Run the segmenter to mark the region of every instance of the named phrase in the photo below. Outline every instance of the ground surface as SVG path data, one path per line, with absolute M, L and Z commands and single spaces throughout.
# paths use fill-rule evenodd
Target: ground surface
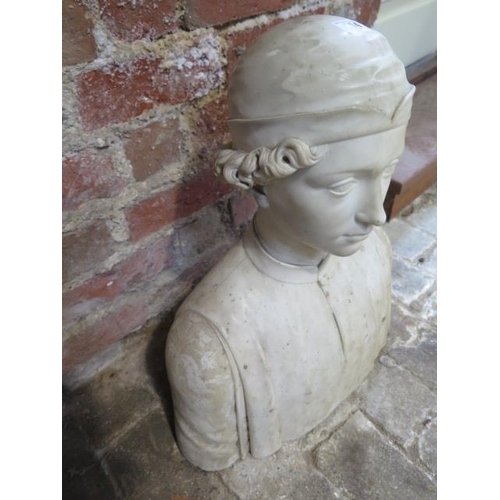
M 267 459 L 240 462 L 220 473 L 207 473 L 193 467 L 180 455 L 171 432 L 172 416 L 162 359 L 165 325 L 161 325 L 150 335 L 130 339 L 126 352 L 97 377 L 81 387 L 65 390 L 63 423 L 64 499 L 110 500 L 119 499 L 142 500 L 317 500 L 330 499 L 353 500 L 428 500 L 436 498 L 436 218 L 437 186 L 433 186 L 385 227 L 393 245 L 393 316 L 390 336 L 375 368 L 363 385 L 317 428 L 299 441 L 288 443 L 275 455 Z

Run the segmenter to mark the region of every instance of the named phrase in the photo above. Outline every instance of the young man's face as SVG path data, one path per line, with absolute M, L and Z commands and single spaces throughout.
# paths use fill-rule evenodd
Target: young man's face
M 386 219 L 383 203 L 390 182 L 390 178 L 403 151 L 406 125 L 395 129 L 368 136 L 327 145 L 327 152 L 314 167 L 298 171 L 287 178 L 276 180 L 264 188 L 269 202 L 269 210 L 289 237 L 316 249 L 340 256 L 352 255 L 359 249 L 375 225 L 382 225 Z

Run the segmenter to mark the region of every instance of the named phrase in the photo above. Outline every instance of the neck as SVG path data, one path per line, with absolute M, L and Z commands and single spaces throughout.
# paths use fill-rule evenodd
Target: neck
M 280 261 L 289 264 L 301 266 L 318 266 L 323 259 L 327 256 L 327 253 L 312 247 L 300 241 L 291 234 L 284 225 L 275 219 L 269 209 L 260 208 L 254 218 L 253 224 L 256 235 L 263 247 L 271 256 Z

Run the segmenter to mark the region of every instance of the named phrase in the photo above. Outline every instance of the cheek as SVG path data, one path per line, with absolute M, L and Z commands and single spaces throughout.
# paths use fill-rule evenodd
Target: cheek
M 272 210 L 281 214 L 285 217 L 293 216 L 294 217 L 299 216 L 303 209 L 307 204 L 308 195 L 307 190 L 299 189 L 294 186 L 288 186 L 284 181 L 270 186 L 266 191 L 270 206 Z
M 353 219 L 356 211 L 357 201 L 356 197 L 351 193 L 342 197 L 337 196 L 326 190 L 326 193 L 321 196 L 322 200 L 323 210 L 325 217 L 331 223 L 340 225 Z
M 357 196 L 354 192 L 342 197 L 337 196 L 326 189 L 322 189 L 305 186 L 298 188 L 286 188 L 276 185 L 266 192 L 270 206 L 270 210 L 280 217 L 283 223 L 293 228 L 298 233 L 319 238 L 323 236 L 330 238 L 337 233 L 342 234 L 345 229 L 351 227 L 357 208 L 358 201 Z
M 354 220 L 351 204 L 341 200 L 335 199 L 332 194 L 328 192 L 328 196 L 322 196 L 318 194 L 316 197 L 314 208 L 309 205 L 301 207 L 300 214 L 294 220 L 287 223 L 295 225 L 296 231 L 311 241 L 322 242 L 330 242 L 334 239 L 345 234 L 352 231 Z

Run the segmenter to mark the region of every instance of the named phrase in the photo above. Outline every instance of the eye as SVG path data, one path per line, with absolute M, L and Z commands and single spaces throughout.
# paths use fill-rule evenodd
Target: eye
M 345 196 L 354 188 L 357 183 L 356 179 L 352 178 L 345 179 L 334 184 L 330 186 L 329 191 L 338 196 Z

